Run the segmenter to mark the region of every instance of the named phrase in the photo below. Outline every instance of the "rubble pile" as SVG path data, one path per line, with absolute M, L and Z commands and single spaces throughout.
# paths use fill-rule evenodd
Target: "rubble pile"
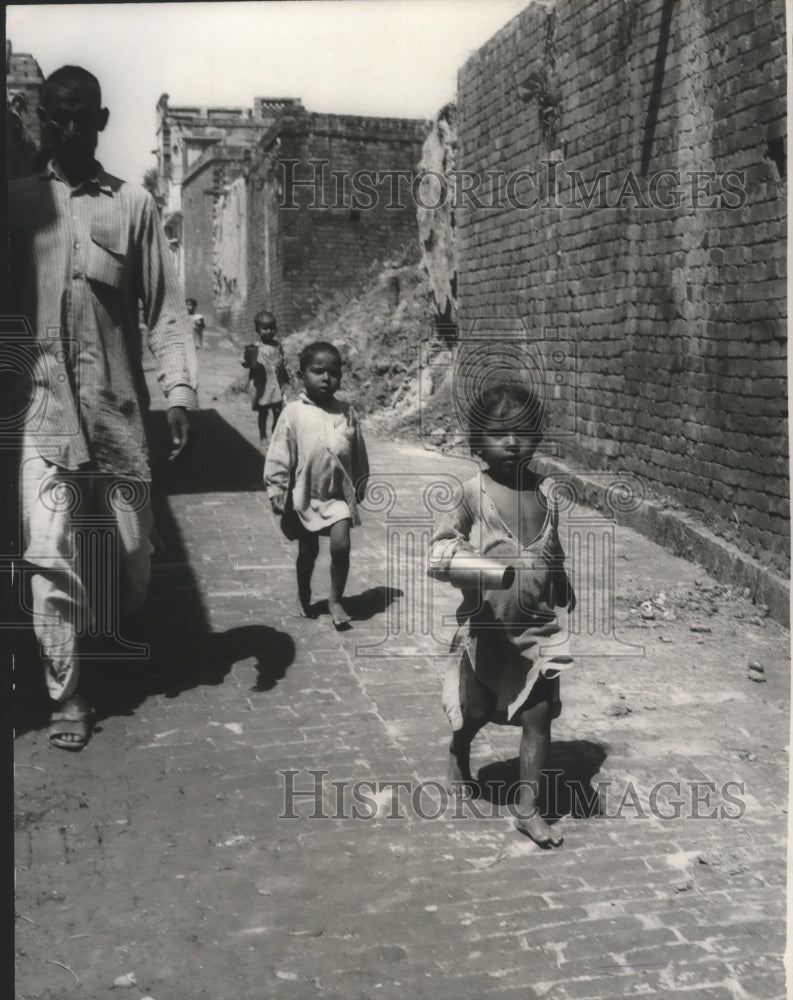
M 451 361 L 450 349 L 437 337 L 433 318 L 435 311 L 426 273 L 406 253 L 403 257 L 372 265 L 356 291 L 323 303 L 315 316 L 302 328 L 284 339 L 283 346 L 290 371 L 297 372 L 300 350 L 313 340 L 329 340 L 339 348 L 343 358 L 344 372 L 340 397 L 351 400 L 377 431 L 415 439 L 423 426 L 428 431 L 438 426 L 441 415 L 448 415 L 450 395 L 446 387 L 444 402 L 434 396 L 447 380 L 450 366 L 441 360 L 446 357 Z M 422 358 L 432 358 L 432 364 L 422 369 Z

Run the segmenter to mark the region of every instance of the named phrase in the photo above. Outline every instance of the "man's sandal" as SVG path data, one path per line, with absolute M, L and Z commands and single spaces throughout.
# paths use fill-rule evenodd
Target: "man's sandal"
M 51 745 L 57 748 L 72 751 L 81 751 L 87 744 L 90 737 L 90 723 L 94 711 L 86 707 L 67 706 L 63 709 L 54 711 L 51 716 L 48 731 L 48 738 Z

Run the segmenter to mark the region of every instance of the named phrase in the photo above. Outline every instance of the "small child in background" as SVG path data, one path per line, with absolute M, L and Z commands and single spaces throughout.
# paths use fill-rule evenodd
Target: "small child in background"
M 203 315 L 196 313 L 197 301 L 195 298 L 186 298 L 186 303 L 187 309 L 191 322 L 196 349 L 202 349 L 203 345 L 203 338 L 205 327 L 205 321 Z
M 430 572 L 434 578 L 448 581 L 454 554 L 467 553 L 505 560 L 517 569 L 513 584 L 507 589 L 465 589 L 457 612 L 458 628 L 451 647 L 461 655 L 448 672 L 444 686 L 444 706 L 453 728 L 448 765 L 449 792 L 465 797 L 471 795 L 470 749 L 473 738 L 484 725 L 491 722 L 521 726 L 520 778 L 515 827 L 543 847 L 556 847 L 563 841 L 538 813 L 539 788 L 550 743 L 551 720 L 561 714 L 558 673 L 571 662 L 564 643 L 553 639 L 563 631 L 560 619 L 575 606 L 557 530 L 558 515 L 549 480 L 541 478 L 528 466 L 541 439 L 543 413 L 541 403 L 524 386 L 486 386 L 471 406 L 470 446 L 486 465 L 484 471 L 464 484 L 462 504 L 440 524 L 431 541 Z
M 287 370 L 282 346 L 276 338 L 277 330 L 276 318 L 271 311 L 262 311 L 257 314 L 254 320 L 255 330 L 259 338 L 259 343 L 246 345 L 242 363 L 249 371 L 249 391 L 252 409 L 257 412 L 260 445 L 262 452 L 266 454 L 268 444 L 267 437 L 268 414 L 272 415 L 270 433 L 273 436 L 284 402 L 283 390 L 291 381 Z
M 350 527 L 361 523 L 357 507 L 363 497 L 369 470 L 366 448 L 355 411 L 350 405 L 335 398 L 341 382 L 341 355 L 333 344 L 316 341 L 304 348 L 299 361 L 303 389 L 298 398 L 287 403 L 273 436 L 264 466 L 264 480 L 274 513 L 281 518 L 281 527 L 286 537 L 299 543 L 296 565 L 299 611 L 302 617 L 317 617 L 311 606 L 311 579 L 319 548 L 319 535 L 329 535 L 331 561 L 329 609 L 333 624 L 339 631 L 351 628 L 350 620 L 341 603 L 349 571 Z

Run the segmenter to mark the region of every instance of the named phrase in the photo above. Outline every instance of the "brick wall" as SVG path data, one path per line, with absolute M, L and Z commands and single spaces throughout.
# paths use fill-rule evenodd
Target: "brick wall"
M 524 332 L 533 351 L 557 342 L 561 368 L 550 408 L 558 454 L 580 469 L 626 470 L 640 476 L 650 491 L 689 512 L 771 568 L 788 575 L 789 547 L 786 390 L 785 105 L 784 5 L 778 1 L 656 0 L 561 0 L 529 7 L 469 59 L 459 73 L 460 168 L 481 178 L 479 205 L 461 196 L 457 216 L 459 247 L 459 317 L 462 336 L 501 339 L 504 330 Z M 485 178 L 488 170 L 502 178 L 500 195 Z M 593 192 L 589 206 L 581 181 Z
M 248 220 L 246 179 L 242 175 L 231 182 L 223 194 L 215 203 L 213 223 L 213 298 L 216 320 L 227 329 L 237 327 L 244 312 L 247 299 L 247 234 Z
M 406 247 L 416 250 L 415 208 L 410 196 L 410 181 L 382 175 L 395 171 L 415 172 L 427 126 L 421 121 L 300 113 L 286 114 L 264 141 L 257 162 L 248 174 L 248 327 L 255 312 L 266 306 L 276 311 L 282 331 L 287 332 L 313 313 L 320 302 L 360 276 L 375 260 L 383 260 Z M 371 191 L 356 198 L 350 176 L 360 170 L 372 172 Z
M 201 157 L 186 175 L 181 186 L 182 231 L 185 295 L 197 299 L 198 311 L 212 321 L 218 320 L 215 291 L 215 204 L 223 193 L 223 188 L 243 171 L 247 151 L 236 147 L 214 146 Z

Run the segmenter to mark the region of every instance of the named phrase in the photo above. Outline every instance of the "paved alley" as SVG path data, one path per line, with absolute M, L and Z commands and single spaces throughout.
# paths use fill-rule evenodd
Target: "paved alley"
M 149 657 L 120 661 L 97 658 L 89 669 L 98 726 L 86 751 L 72 755 L 48 747 L 45 716 L 32 691 L 22 706 L 16 742 L 17 1000 L 387 1000 L 484 998 L 566 1000 L 669 996 L 698 1000 L 781 1000 L 784 996 L 789 635 L 743 597 L 633 532 L 601 523 L 614 548 L 582 587 L 576 664 L 562 679 L 563 715 L 554 723 L 549 801 L 565 844 L 543 852 L 510 826 L 520 731 L 488 726 L 473 745 L 481 795 L 462 807 L 447 801 L 442 786 L 449 733 L 440 698 L 457 593 L 423 574 L 431 512 L 475 468 L 466 457 L 446 458 L 415 445 L 369 438 L 373 478 L 362 527 L 355 530 L 348 596 L 355 628 L 336 634 L 326 613 L 313 620 L 294 617 L 294 550 L 281 536 L 262 488 L 255 419 L 244 396 L 226 391 L 239 372 L 239 352 L 213 330 L 200 357 L 202 376 L 199 446 L 185 468 L 163 468 L 155 496 L 158 542 L 150 605 Z M 317 603 L 327 596 L 328 560 L 323 546 L 314 581 Z M 155 455 L 165 427 L 162 412 L 154 414 Z M 32 672 L 30 656 L 17 669 Z

